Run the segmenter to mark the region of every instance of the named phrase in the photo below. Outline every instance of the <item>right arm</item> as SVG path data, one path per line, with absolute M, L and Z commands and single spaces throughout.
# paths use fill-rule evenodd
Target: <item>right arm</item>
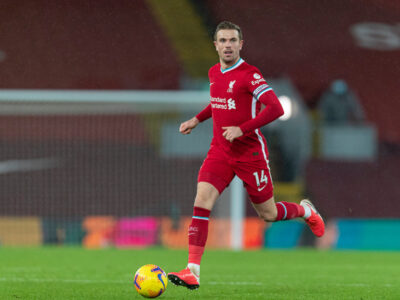
M 201 122 L 202 122 L 208 119 L 212 116 L 211 104 L 210 104 L 205 108 L 193 118 L 182 123 L 181 124 L 179 130 L 182 134 L 190 134 L 192 130 L 193 129 Z

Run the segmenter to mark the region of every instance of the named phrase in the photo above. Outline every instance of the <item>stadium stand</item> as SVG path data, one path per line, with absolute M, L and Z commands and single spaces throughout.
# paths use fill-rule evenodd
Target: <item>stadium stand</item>
M 3 9 L 0 10 L 0 25 L 3 30 L 1 36 L 1 50 L 3 54 L 0 71 L 0 88 L 69 89 L 178 89 L 181 69 L 176 53 L 172 48 L 163 30 L 154 19 L 145 0 L 130 1 L 122 0 L 110 2 L 105 0 L 78 2 L 47 2 L 42 0 L 26 1 L 19 3 L 7 0 L 2 2 Z
M 173 42 L 169 40 L 161 22 L 157 20 L 150 4 L 144 0 L 135 1 L 119 0 L 111 4 L 104 0 L 81 3 L 46 3 L 42 0 L 36 0 L 19 4 L 9 1 L 4 4 L 5 9 L 0 12 L 2 28 L 11 28 L 2 32 L 2 67 L 0 71 L 0 88 L 139 89 L 176 89 L 180 87 L 184 67 Z M 359 96 L 369 120 L 378 126 L 380 140 L 396 143 L 400 141 L 399 120 L 391 112 L 399 109 L 398 92 L 400 69 L 392 62 L 398 59 L 398 47 L 389 52 L 360 47 L 352 31 L 354 25 L 375 22 L 391 32 L 381 32 L 381 36 L 393 36 L 395 46 L 400 39 L 396 25 L 400 14 L 397 1 L 381 0 L 369 0 L 367 5 L 359 5 L 357 1 L 317 1 L 311 6 L 298 1 L 257 1 L 257 6 L 238 0 L 207 1 L 195 1 L 197 6 L 202 3 L 216 24 L 223 19 L 229 19 L 243 26 L 246 45 L 242 55 L 251 63 L 256 64 L 267 78 L 289 76 L 311 108 L 317 102 L 320 95 L 334 79 L 344 78 Z M 180 19 L 181 11 L 176 11 L 175 19 Z M 184 43 L 178 42 L 179 48 L 185 47 Z
M 185 0 L 186 1 L 179 0 L 167 1 L 147 0 L 154 14 L 160 25 L 166 32 L 170 41 L 179 57 L 181 63 L 185 71 L 191 78 L 205 80 L 208 85 L 207 73 L 210 66 L 215 63 L 215 50 L 208 35 L 202 18 L 197 12 L 191 1 Z M 181 14 L 183 10 L 185 13 Z

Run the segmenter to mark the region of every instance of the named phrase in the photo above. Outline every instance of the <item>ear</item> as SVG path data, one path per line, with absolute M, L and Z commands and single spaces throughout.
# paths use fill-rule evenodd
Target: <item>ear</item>
M 217 41 L 215 41 L 213 42 L 215 47 L 216 51 L 218 51 L 217 46 Z
M 245 40 L 240 40 L 239 44 L 240 44 L 239 50 L 242 50 L 243 45 L 244 41 Z

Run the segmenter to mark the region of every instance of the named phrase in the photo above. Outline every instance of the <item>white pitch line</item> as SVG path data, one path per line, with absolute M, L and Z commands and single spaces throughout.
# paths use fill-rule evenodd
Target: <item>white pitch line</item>
M 206 282 L 203 284 L 216 285 L 255 285 L 259 286 L 263 284 L 259 282 Z
M 103 283 L 122 284 L 133 283 L 133 279 L 131 280 L 102 280 L 80 279 L 56 279 L 34 278 L 14 278 L 0 277 L 0 282 L 27 282 L 46 283 L 50 282 L 57 283 L 66 283 L 89 284 Z M 247 282 L 233 281 L 225 282 L 213 281 L 208 282 L 203 282 L 203 284 L 208 285 L 233 285 L 260 286 L 264 284 L 260 282 Z M 362 283 L 344 283 L 342 284 L 335 284 L 335 286 L 348 287 L 370 287 L 372 284 Z M 388 284 L 381 284 L 376 286 L 387 287 L 394 287 L 395 285 L 387 283 Z
M 112 283 L 123 284 L 130 283 L 129 279 L 125 281 L 123 280 L 101 280 L 79 279 L 56 279 L 34 278 L 12 278 L 0 277 L 0 282 L 28 282 L 45 283 L 49 282 L 74 283 L 84 284 L 101 283 Z M 218 282 L 212 281 L 214 282 L 206 282 L 203 284 L 216 285 L 263 285 L 259 282 Z M 133 282 L 133 278 L 131 281 Z
M 130 281 L 116 280 L 98 280 L 78 279 L 56 279 L 26 278 L 1 278 L 0 276 L 0 281 L 5 282 L 35 282 L 42 283 L 51 282 L 72 283 L 113 283 L 124 284 Z M 132 281 L 133 283 L 133 278 Z
M 336 284 L 336 286 L 347 287 L 368 287 L 372 286 L 371 284 L 363 283 L 345 283 L 341 284 Z M 393 287 L 395 285 L 391 284 L 381 284 L 377 286 L 389 287 Z

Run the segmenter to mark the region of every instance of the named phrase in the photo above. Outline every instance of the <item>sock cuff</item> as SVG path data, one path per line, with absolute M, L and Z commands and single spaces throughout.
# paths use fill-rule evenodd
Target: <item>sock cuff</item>
M 277 201 L 276 206 L 278 206 L 278 204 L 283 208 L 283 212 L 281 218 L 279 219 L 284 220 L 285 220 L 287 216 L 287 209 L 284 203 L 282 202 L 278 202 Z
M 210 210 L 204 208 L 198 207 L 195 206 L 193 209 L 193 218 L 206 219 L 208 220 L 209 217 L 211 212 Z

